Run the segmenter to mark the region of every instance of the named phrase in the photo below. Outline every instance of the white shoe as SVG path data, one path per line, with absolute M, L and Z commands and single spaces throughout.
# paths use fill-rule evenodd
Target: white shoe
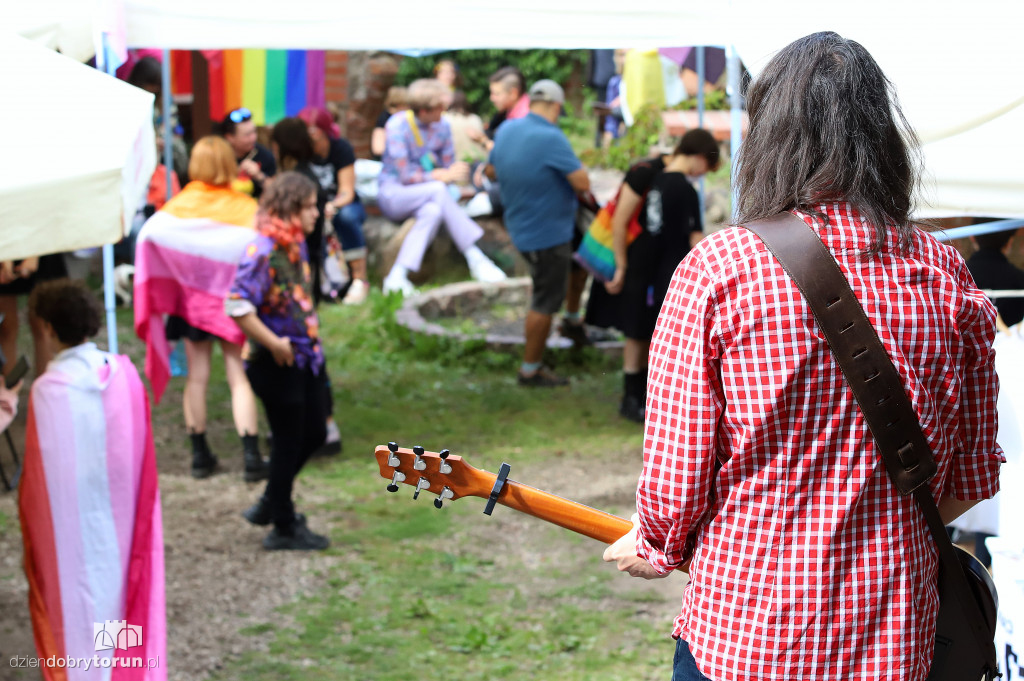
M 469 265 L 471 275 L 475 280 L 485 283 L 490 283 L 501 282 L 507 280 L 508 276 L 489 259 L 483 259 Z
M 342 301 L 343 304 L 350 305 L 358 305 L 364 303 L 369 293 L 369 286 L 364 280 L 356 279 L 351 283 L 347 292 Z
M 493 214 L 493 206 L 487 192 L 479 192 L 469 200 L 465 207 L 466 213 L 472 218 L 483 216 L 487 216 Z
M 390 273 L 383 281 L 383 291 L 385 295 L 394 292 L 399 292 L 408 297 L 415 294 L 416 290 L 411 281 L 403 274 Z

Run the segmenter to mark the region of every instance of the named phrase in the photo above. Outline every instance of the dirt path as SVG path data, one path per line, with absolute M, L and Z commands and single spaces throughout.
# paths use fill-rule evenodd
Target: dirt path
M 328 568 L 342 560 L 341 556 L 267 553 L 257 548 L 265 530 L 247 525 L 238 514 L 260 491 L 241 482 L 235 470 L 198 483 L 187 476 L 187 458 L 180 454 L 177 435 L 157 432 L 164 525 L 166 552 L 168 658 L 175 661 L 170 670 L 171 681 L 194 681 L 219 668 L 231 657 L 267 645 L 269 637 L 240 634 L 242 628 L 281 618 L 274 609 L 318 588 Z M 452 538 L 451 546 L 470 555 L 500 536 L 508 550 L 497 555 L 498 563 L 526 571 L 519 585 L 525 591 L 550 587 L 552 580 L 565 579 L 575 565 L 597 560 L 601 546 L 591 542 L 567 542 L 557 534 L 539 530 L 539 521 L 503 508 L 485 523 L 464 524 Z M 624 514 L 631 508 L 639 462 L 639 452 L 605 452 L 598 456 L 569 453 L 559 456 L 543 466 L 536 464 L 515 470 L 513 477 L 597 507 Z M 12 670 L 7 662 L 12 655 L 35 656 L 27 605 L 27 587 L 21 567 L 21 548 L 15 494 L 1 494 L 0 511 L 9 520 L 0 537 L 0 680 L 38 679 L 33 670 Z M 678 605 L 683 576 L 666 581 L 648 582 L 624 578 L 613 580 L 614 598 L 595 606 L 609 608 L 636 601 L 637 615 L 668 625 Z M 316 479 L 315 469 L 304 474 L 299 492 L 314 502 L 326 484 Z M 341 518 L 318 518 L 327 531 Z M 552 563 L 561 567 L 562 576 L 545 574 Z

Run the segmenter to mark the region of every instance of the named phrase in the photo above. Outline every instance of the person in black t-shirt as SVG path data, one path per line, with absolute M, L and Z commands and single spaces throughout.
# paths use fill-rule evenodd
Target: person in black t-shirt
M 972 240 L 978 249 L 967 261 L 968 268 L 979 288 L 993 290 L 1024 290 L 1024 271 L 1013 265 L 1007 257 L 1012 241 L 1018 230 L 1008 230 L 1000 232 L 975 236 Z M 995 298 L 993 301 L 1000 316 L 1007 326 L 1012 326 L 1024 320 L 1024 298 Z
M 266 180 L 275 174 L 277 165 L 274 156 L 270 150 L 257 142 L 256 126 L 252 119 L 252 114 L 247 108 L 239 108 L 229 113 L 221 122 L 221 133 L 233 149 L 239 168 L 238 178 L 232 184 L 232 188 L 259 199 Z
M 355 191 L 355 154 L 349 142 L 339 136 L 340 132 L 330 114 L 324 108 L 308 107 L 299 112 L 298 117 L 306 122 L 313 145 L 313 156 L 309 164 L 327 198 L 324 218 L 330 221 L 341 244 L 342 253 L 348 267 L 352 281 L 342 302 L 346 304 L 362 304 L 369 293 L 369 286 L 366 263 L 367 251 L 363 227 L 366 217 L 366 212 Z
M 626 174 L 612 222 L 616 270 L 613 279 L 605 284 L 606 291 L 617 299 L 618 325 L 626 337 L 623 356 L 624 391 L 619 413 L 632 420 L 643 422 L 646 397 L 647 358 L 658 315 L 674 272 L 680 262 L 703 235 L 698 196 L 690 181 L 718 167 L 720 154 L 717 142 L 708 131 L 697 129 L 687 132 L 671 155 L 639 162 Z M 627 228 L 634 214 L 643 230 L 626 250 Z

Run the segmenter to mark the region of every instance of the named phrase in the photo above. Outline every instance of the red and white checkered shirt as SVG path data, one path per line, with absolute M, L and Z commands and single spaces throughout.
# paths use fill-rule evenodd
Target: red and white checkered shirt
M 801 293 L 759 238 L 743 228 L 728 228 L 704 239 L 678 267 L 660 315 L 651 350 L 643 471 L 636 496 L 641 525 L 637 552 L 663 574 L 682 564 L 687 534 L 695 532 L 696 547 L 673 636 L 686 639 L 703 674 L 714 680 L 925 679 L 931 663 L 937 607 L 937 550 L 913 496 L 901 497 L 892 484 L 853 395 Z M 830 225 L 814 227 L 842 269 L 902 377 L 940 468 L 931 483 L 936 498 L 982 499 L 996 494 L 1002 453 L 995 441 L 998 385 L 994 370 L 994 307 L 976 287 L 959 253 L 918 230 L 902 254 L 891 239 L 877 256 L 863 255 L 875 235 L 847 203 L 820 205 Z

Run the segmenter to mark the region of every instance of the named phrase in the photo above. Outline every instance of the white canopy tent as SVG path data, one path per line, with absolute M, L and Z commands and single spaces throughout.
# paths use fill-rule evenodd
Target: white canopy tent
M 6 260 L 118 242 L 133 216 L 155 166 L 155 145 L 152 118 L 153 96 L 30 40 L 10 34 L 0 37 L 0 86 L 10 99 L 0 110 L 0 137 L 7 161 L 0 169 L 0 258 Z

